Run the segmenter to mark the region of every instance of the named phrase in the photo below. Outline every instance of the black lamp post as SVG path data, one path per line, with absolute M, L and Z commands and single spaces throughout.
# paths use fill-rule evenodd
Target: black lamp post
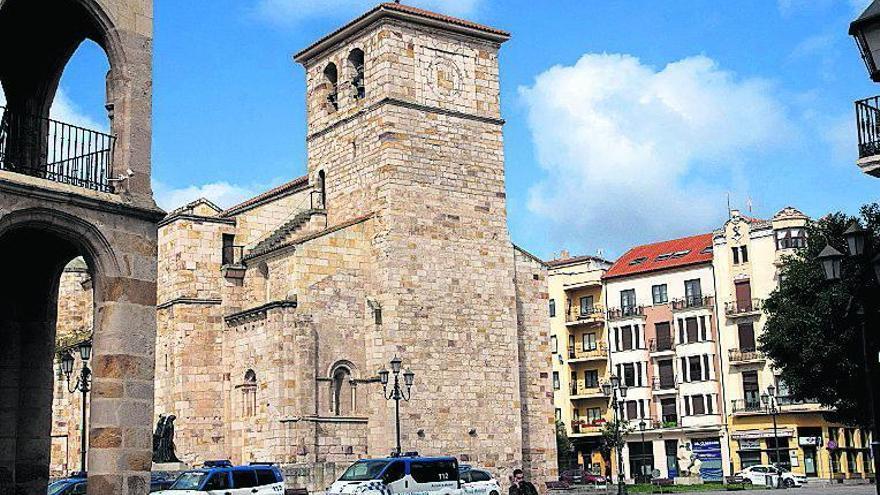
M 70 351 L 65 351 L 61 357 L 60 367 L 62 372 L 66 377 L 67 388 L 70 393 L 78 391 L 82 394 L 81 444 L 81 461 L 80 468 L 84 474 L 87 470 L 86 460 L 87 448 L 87 396 L 91 388 L 91 370 L 88 365 L 92 352 L 92 345 L 90 341 L 84 341 L 77 347 L 82 361 L 82 366 L 74 384 L 71 384 L 71 380 L 75 358 L 71 355 Z
M 638 424 L 641 434 L 640 457 L 640 472 L 644 482 L 644 477 L 646 474 L 645 464 L 645 460 L 646 456 L 644 451 L 645 449 L 645 436 L 646 422 L 642 418 Z
M 855 38 L 858 47 L 871 79 L 875 82 L 880 82 L 880 70 L 878 70 L 878 63 L 880 63 L 880 2 L 874 0 L 859 17 L 850 24 L 849 30 L 849 34 Z
M 402 453 L 401 445 L 400 422 L 400 400 L 409 401 L 411 397 L 411 389 L 414 382 L 415 375 L 411 370 L 407 369 L 403 374 L 405 390 L 401 387 L 399 379 L 402 365 L 402 360 L 396 356 L 390 361 L 391 368 L 394 378 L 390 393 L 388 389 L 389 379 L 390 372 L 384 367 L 378 372 L 380 380 L 383 386 L 383 394 L 386 400 L 395 400 L 396 438 L 396 448 L 394 456 L 400 456 Z
M 874 389 L 879 380 L 876 371 L 878 363 L 872 363 L 872 352 L 869 348 L 866 329 L 868 321 L 875 322 L 876 308 L 871 301 L 870 291 L 876 292 L 880 283 L 880 252 L 872 257 L 872 235 L 855 220 L 844 233 L 850 257 L 859 265 L 860 290 L 856 297 L 863 315 L 861 327 L 861 335 L 863 351 L 863 366 L 866 377 L 867 394 L 872 422 L 872 438 L 871 447 L 875 473 L 880 472 L 880 422 L 878 418 L 880 407 L 877 402 L 878 395 Z M 842 261 L 845 255 L 827 245 L 817 257 L 823 266 L 826 280 L 833 282 L 841 279 Z M 880 2 L 874 1 L 862 17 L 874 8 L 878 11 L 874 14 L 880 15 Z M 875 483 L 876 493 L 880 495 L 880 483 Z M 880 21 L 880 17 L 876 15 L 872 22 Z M 874 276 L 869 278 L 866 273 L 870 273 Z
M 614 414 L 617 436 L 616 443 L 618 462 L 618 494 L 625 495 L 626 491 L 622 450 L 623 437 L 618 410 L 618 406 L 623 406 L 622 400 L 626 398 L 628 386 L 615 375 L 610 376 L 610 383 L 607 382 L 602 384 L 602 388 L 604 395 L 611 397 L 611 404 Z M 618 397 L 621 399 L 619 402 Z
M 779 454 L 777 422 L 778 411 L 778 401 L 775 393 L 776 389 L 774 385 L 769 385 L 766 392 L 761 395 L 761 401 L 768 412 L 772 415 L 773 423 L 773 427 L 775 458 L 775 463 L 777 467 L 780 463 Z

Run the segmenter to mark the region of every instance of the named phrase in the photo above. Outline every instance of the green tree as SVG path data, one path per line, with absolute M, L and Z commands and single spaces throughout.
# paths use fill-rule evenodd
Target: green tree
M 623 448 L 626 441 L 626 436 L 633 432 L 633 428 L 628 421 L 622 420 L 613 420 L 605 423 L 601 431 L 604 450 L 612 455 L 616 456 L 616 450 L 618 447 Z
M 559 471 L 565 470 L 570 468 L 574 451 L 574 447 L 567 434 L 567 431 L 564 423 L 560 420 L 556 420 L 556 431 L 557 461 Z
M 860 290 L 865 299 L 867 308 L 878 308 L 878 291 L 872 275 L 863 270 L 858 262 L 850 257 L 844 258 L 840 282 L 826 282 L 822 266 L 815 258 L 827 243 L 844 254 L 848 250 L 843 233 L 854 219 L 842 213 L 833 213 L 808 225 L 808 245 L 781 262 L 779 288 L 763 303 L 767 318 L 763 334 L 759 340 L 760 348 L 781 372 L 781 377 L 793 399 L 817 402 L 832 409 L 827 415 L 829 420 L 866 427 L 871 423 L 866 387 L 867 379 L 863 366 L 863 350 L 860 327 L 865 318 L 856 303 Z M 880 204 L 870 204 L 862 208 L 860 218 L 862 225 L 871 232 L 880 233 Z M 877 330 L 870 328 L 873 338 L 871 355 L 877 356 Z M 875 243 L 873 253 L 880 252 Z

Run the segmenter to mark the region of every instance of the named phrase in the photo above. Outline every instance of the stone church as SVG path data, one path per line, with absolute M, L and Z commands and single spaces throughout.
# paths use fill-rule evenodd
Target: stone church
M 386 401 L 376 373 L 396 355 L 416 374 L 411 401 L 400 404 L 403 450 L 457 456 L 462 462 L 487 467 L 503 480 L 519 466 L 539 485 L 557 474 L 545 265 L 511 243 L 507 225 L 498 52 L 508 32 L 392 2 L 377 6 L 298 53 L 294 59 L 306 69 L 308 174 L 225 210 L 201 199 L 171 212 L 159 225 L 158 335 L 156 345 L 156 414 L 176 414 L 178 456 L 192 466 L 208 459 L 282 462 L 290 485 L 322 491 L 352 460 L 388 455 L 395 446 L 394 403 Z

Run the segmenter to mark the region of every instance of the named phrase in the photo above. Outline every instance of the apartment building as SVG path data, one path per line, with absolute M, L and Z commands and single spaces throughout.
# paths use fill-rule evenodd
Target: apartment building
M 610 474 L 611 465 L 608 453 L 602 450 L 601 428 L 609 418 L 608 399 L 602 393 L 600 385 L 608 379 L 608 351 L 605 324 L 604 294 L 602 288 L 602 276 L 612 263 L 602 258 L 591 256 L 570 257 L 566 251 L 559 258 L 548 262 L 548 286 L 551 335 L 552 368 L 556 419 L 564 424 L 575 450 L 572 460 L 596 473 Z
M 717 321 L 715 310 L 715 279 L 713 269 L 713 234 L 705 234 L 634 247 L 618 259 L 603 276 L 611 369 L 628 391 L 617 412 L 633 429 L 623 450 L 624 473 L 627 479 L 636 479 L 657 469 L 663 477 L 673 478 L 678 475 L 677 455 L 680 448 L 688 449 L 703 460 L 702 474 L 705 480 L 721 479 L 727 459 L 723 409 Z
M 811 477 L 830 479 L 856 479 L 868 477 L 871 472 L 869 433 L 825 421 L 821 405 L 793 400 L 770 362 L 757 350 L 766 319 L 762 306 L 763 301 L 778 287 L 780 262 L 808 242 L 805 227 L 810 219 L 795 208 L 787 207 L 768 220 L 752 218 L 735 211 L 721 229 L 714 232 L 714 266 L 718 284 L 717 296 L 720 319 L 722 370 L 724 377 L 724 391 L 730 434 L 731 468 L 737 470 L 755 464 L 778 463 L 790 466 L 792 471 Z M 777 412 L 775 429 L 771 412 L 774 405 Z

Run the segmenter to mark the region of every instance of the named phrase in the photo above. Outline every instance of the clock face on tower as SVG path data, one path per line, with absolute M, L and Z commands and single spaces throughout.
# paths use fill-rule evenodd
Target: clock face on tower
M 428 73 L 427 82 L 433 93 L 442 98 L 449 98 L 458 96 L 461 92 L 462 76 L 460 69 L 455 62 L 445 57 L 437 57 L 431 61 L 428 67 Z

